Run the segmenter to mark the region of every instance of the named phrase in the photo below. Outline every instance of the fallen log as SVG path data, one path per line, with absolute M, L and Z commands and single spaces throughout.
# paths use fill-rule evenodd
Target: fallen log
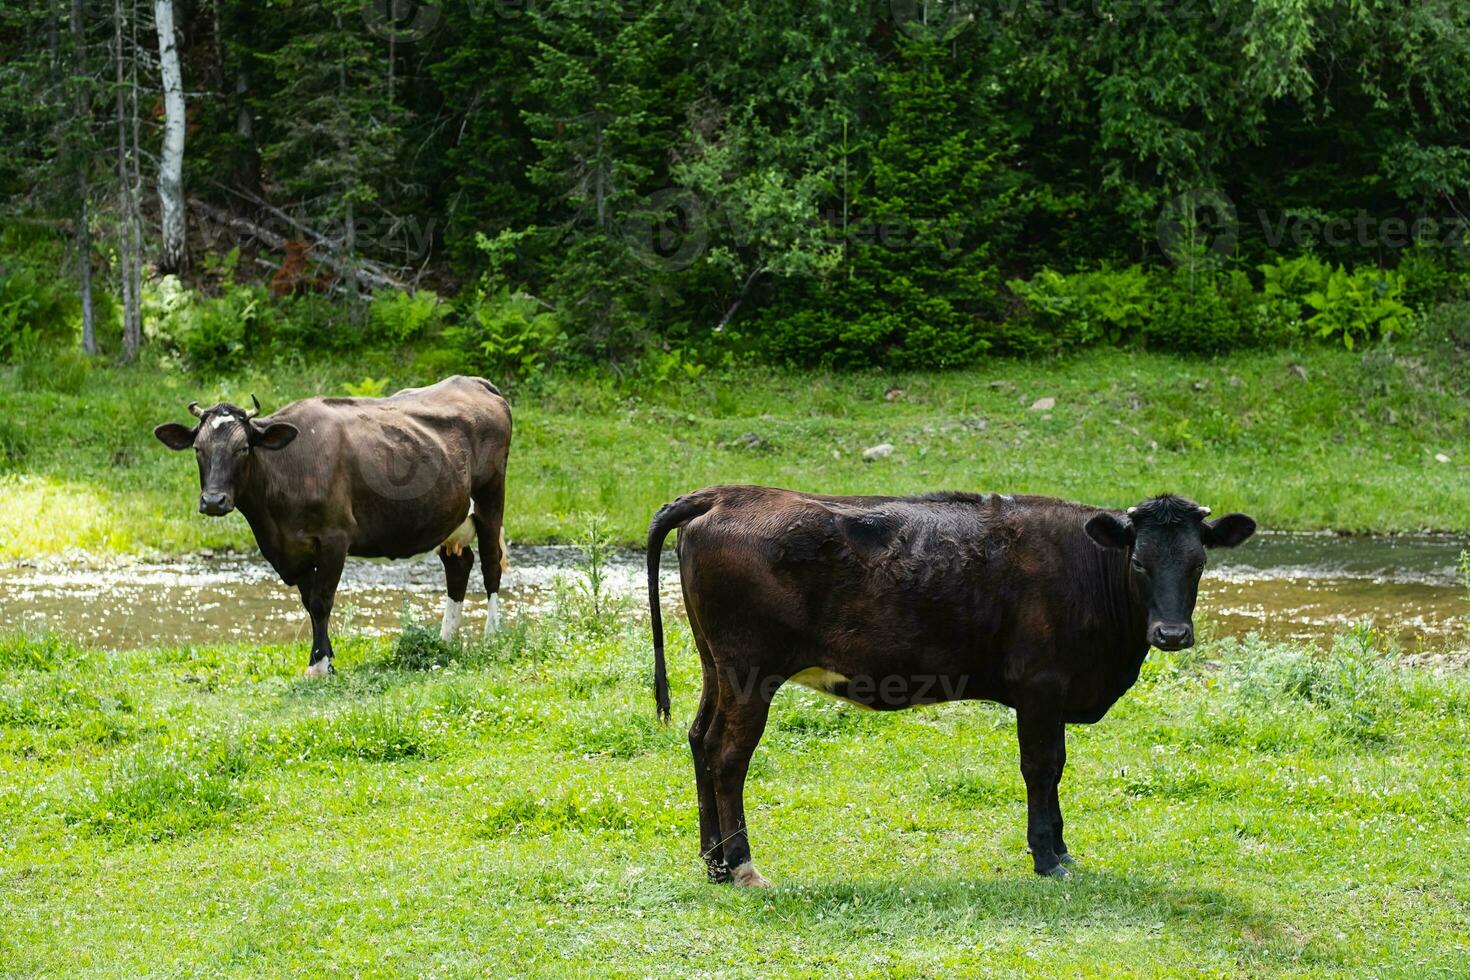
M 214 223 L 228 227 L 242 234 L 249 235 L 275 250 L 285 251 L 287 238 L 250 220 L 191 196 L 188 200 L 189 207 Z M 353 277 L 362 285 L 368 287 L 387 287 L 406 291 L 411 288 L 407 284 L 389 275 L 374 263 L 359 259 L 349 261 L 337 258 L 329 254 L 322 255 L 314 254 L 312 259 L 343 277 Z

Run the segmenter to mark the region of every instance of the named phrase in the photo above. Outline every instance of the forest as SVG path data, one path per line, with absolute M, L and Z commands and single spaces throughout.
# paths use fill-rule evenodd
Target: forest
M 1438 0 L 0 0 L 0 976 L 1464 977 L 1470 943 L 1470 1 Z
M 1206 353 L 1324 343 L 1346 348 L 1414 334 L 1464 338 L 1470 172 L 1470 7 L 1455 0 L 783 0 L 759 4 L 654 0 L 10 0 L 0 19 L 0 357 L 13 362 L 76 349 L 110 359 L 154 358 L 207 377 L 259 363 L 408 350 L 421 365 L 516 379 L 558 368 L 679 373 L 733 364 L 842 368 L 940 368 L 1096 346 Z

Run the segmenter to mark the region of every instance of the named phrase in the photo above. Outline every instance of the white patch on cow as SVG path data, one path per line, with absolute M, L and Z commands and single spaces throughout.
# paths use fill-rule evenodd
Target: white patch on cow
M 487 615 L 483 634 L 485 638 L 489 638 L 499 631 L 500 625 L 500 615 L 498 594 L 492 593 L 487 596 L 488 602 Z
M 841 686 L 850 683 L 850 678 L 838 673 L 818 667 L 813 667 L 801 671 L 788 679 L 793 682 L 846 702 L 865 708 L 870 708 L 870 705 L 865 705 L 837 693 L 837 689 Z
M 305 672 L 305 676 L 312 678 L 316 678 L 325 677 L 329 675 L 331 668 L 331 657 L 325 657 L 320 660 L 310 665 Z
M 441 545 L 448 554 L 456 556 L 462 553 L 463 549 L 471 544 L 475 536 L 475 530 L 472 518 L 468 516 Z
M 772 887 L 772 883 L 759 872 L 751 862 L 747 861 L 731 871 L 732 882 L 737 886 L 746 887 L 767 888 Z
M 850 679 L 841 674 L 818 667 L 813 667 L 804 670 L 791 677 L 790 681 L 827 694 L 832 694 L 836 687 L 848 683 Z
M 463 601 L 458 601 L 446 596 L 441 629 L 441 641 L 447 643 L 452 641 L 456 636 L 460 628 L 462 620 Z
M 211 420 L 211 425 L 212 429 L 217 430 L 224 426 L 229 424 L 234 421 L 233 417 L 228 415 L 220 415 Z

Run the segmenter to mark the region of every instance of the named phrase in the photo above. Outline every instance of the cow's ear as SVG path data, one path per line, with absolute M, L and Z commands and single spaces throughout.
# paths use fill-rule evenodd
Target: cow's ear
M 198 428 L 189 428 L 177 423 L 167 423 L 157 426 L 154 430 L 154 435 L 169 448 L 175 450 L 181 450 L 191 447 L 194 443 Z
M 1092 540 L 1103 548 L 1125 549 L 1133 545 L 1136 536 L 1135 529 L 1131 521 L 1103 511 L 1087 521 L 1085 531 Z
M 1214 521 L 1203 521 L 1201 525 L 1201 541 L 1206 548 L 1227 547 L 1234 547 L 1249 539 L 1254 533 L 1257 526 L 1255 521 L 1247 515 L 1232 512 Z
M 269 450 L 279 450 L 290 444 L 299 435 L 299 430 L 293 424 L 276 422 L 255 431 L 252 443 L 253 447 Z

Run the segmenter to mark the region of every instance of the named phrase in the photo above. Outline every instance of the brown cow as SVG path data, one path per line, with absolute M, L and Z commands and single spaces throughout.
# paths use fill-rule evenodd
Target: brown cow
M 1208 522 L 1208 509 L 1171 494 L 1153 498 L 1123 513 L 1049 498 L 949 493 L 910 498 L 821 496 L 753 486 L 725 486 L 697 491 L 661 508 L 650 525 L 647 555 L 658 711 L 667 720 L 669 700 L 657 582 L 661 543 L 675 527 L 683 594 L 703 673 L 703 693 L 689 733 L 695 767 L 702 851 L 712 880 L 768 885 L 752 864 L 742 799 L 748 763 L 762 734 L 774 692 L 788 679 L 876 710 L 963 699 L 987 699 L 1015 708 L 1028 807 L 1027 837 L 1037 874 L 1065 877 L 1072 860 L 1065 843 L 1057 791 L 1065 761 L 1065 724 L 1096 722 L 1136 680 L 1150 645 L 1171 651 L 1193 645 L 1192 616 L 1207 548 L 1237 546 L 1255 531 L 1255 521 L 1237 513 Z
M 200 475 L 199 511 L 221 517 L 237 507 L 250 525 L 261 551 L 287 585 L 296 585 L 312 620 L 313 636 L 308 676 L 330 674 L 333 652 L 326 628 L 346 556 L 406 558 L 437 550 L 446 572 L 446 601 L 441 637 L 449 641 L 457 632 L 474 555 L 467 543 L 477 536 L 489 608 L 485 631 L 488 635 L 498 624 L 498 590 L 506 559 L 503 534 L 504 488 L 511 432 L 510 408 L 493 384 L 482 379 L 455 376 L 425 388 L 403 390 L 384 398 L 311 398 L 293 403 L 266 418 L 224 402 L 206 410 L 188 406 L 200 422 L 192 428 L 172 422 L 157 427 L 154 434 L 172 450 L 195 449 Z

